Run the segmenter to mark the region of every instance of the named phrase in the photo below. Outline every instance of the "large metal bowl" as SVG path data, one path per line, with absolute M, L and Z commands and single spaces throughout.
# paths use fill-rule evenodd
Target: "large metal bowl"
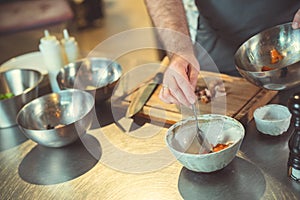
M 300 29 L 293 30 L 291 23 L 285 23 L 265 30 L 252 37 L 242 44 L 235 54 L 234 58 L 236 67 L 241 75 L 247 79 L 250 82 L 260 87 L 272 90 L 281 90 L 290 88 L 299 84 L 300 80 Z M 272 49 L 276 49 L 283 57 L 283 59 L 275 64 L 271 64 L 270 59 L 270 53 Z M 265 71 L 261 70 L 263 66 L 268 66 L 273 70 Z
M 106 100 L 110 98 L 112 94 L 114 87 L 120 78 L 122 73 L 122 68 L 118 63 L 108 59 L 104 58 L 95 58 L 87 58 L 71 63 L 67 65 L 62 69 L 60 71 L 57 76 L 57 82 L 61 89 L 67 89 L 74 88 L 86 91 L 94 95 L 97 102 Z
M 0 128 L 5 128 L 10 127 L 16 124 L 16 116 L 19 111 L 25 104 L 38 97 L 38 93 L 39 85 L 43 79 L 43 75 L 38 71 L 30 69 L 9 69 L 11 70 L 4 71 L 0 73 L 0 94 L 4 95 L 9 93 L 13 95 L 11 98 L 7 98 L 0 100 Z
M 67 90 L 63 90 L 57 93 L 53 93 L 45 95 L 34 100 L 25 105 L 20 111 L 17 116 L 17 123 L 26 136 L 41 145 L 49 147 L 62 147 L 72 143 L 85 134 L 90 127 L 93 121 L 94 99 L 92 95 L 84 91 L 75 89 L 71 89 Z

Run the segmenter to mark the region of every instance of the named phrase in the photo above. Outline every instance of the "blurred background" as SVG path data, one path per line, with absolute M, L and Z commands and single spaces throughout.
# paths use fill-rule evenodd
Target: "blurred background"
M 127 30 L 152 26 L 143 0 L 127 0 L 125 1 L 117 0 L 27 0 L 0 0 L 0 64 L 14 57 L 27 53 L 37 51 L 40 40 L 44 35 L 44 30 L 47 29 L 52 34 L 56 36 L 60 39 L 64 28 L 68 29 L 70 35 L 75 37 L 77 41 L 82 55 L 87 55 L 93 48 L 106 39 L 114 35 Z M 155 49 L 145 49 L 140 51 L 129 52 L 121 63 L 125 71 L 146 61 L 155 61 L 160 60 L 160 53 Z M 156 43 L 155 34 L 149 36 L 143 39 Z

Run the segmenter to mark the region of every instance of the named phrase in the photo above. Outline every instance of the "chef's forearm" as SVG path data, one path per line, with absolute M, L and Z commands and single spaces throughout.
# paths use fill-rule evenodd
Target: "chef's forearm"
M 170 57 L 173 53 L 180 54 L 190 52 L 192 49 L 192 40 L 191 42 L 185 11 L 183 5 L 182 0 L 145 0 L 146 5 L 149 14 L 155 27 L 161 28 L 168 29 L 167 31 L 162 31 L 162 29 L 158 29 L 158 34 L 164 46 L 165 49 Z

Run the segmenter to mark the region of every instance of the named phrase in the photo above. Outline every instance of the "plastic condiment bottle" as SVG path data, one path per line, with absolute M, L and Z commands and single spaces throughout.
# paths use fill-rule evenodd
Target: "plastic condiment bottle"
M 48 75 L 51 86 L 53 92 L 57 92 L 61 90 L 60 89 L 57 82 L 56 77 L 60 70 L 64 65 L 62 52 L 60 44 L 56 37 L 50 34 L 48 30 L 44 30 L 44 35 L 45 36 L 40 39 L 39 49 L 43 56 L 47 70 L 48 70 Z
M 291 96 L 288 102 L 288 107 L 290 111 L 292 114 L 292 119 L 294 126 L 294 131 L 291 136 L 288 143 L 289 149 L 290 150 L 288 162 L 288 176 L 292 178 L 294 180 L 300 183 L 300 92 L 298 92 Z
M 67 29 L 65 29 L 63 30 L 63 34 L 64 38 L 61 41 L 64 51 L 66 59 L 66 62 L 69 63 L 73 62 L 77 60 L 79 56 L 79 50 L 78 45 L 74 37 L 70 37 L 68 32 Z

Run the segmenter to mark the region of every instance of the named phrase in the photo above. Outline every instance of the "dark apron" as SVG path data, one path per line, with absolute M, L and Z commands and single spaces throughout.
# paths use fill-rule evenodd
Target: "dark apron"
M 295 13 L 300 7 L 300 0 L 195 0 L 195 1 L 200 13 L 198 21 L 198 28 L 196 40 L 197 41 L 196 50 L 197 56 L 202 70 L 215 71 L 232 75 L 239 75 L 234 64 L 234 55 L 239 46 L 250 37 L 267 28 L 283 23 L 292 21 Z M 212 67 L 210 62 L 200 60 L 207 56 L 201 50 L 202 46 L 206 50 L 216 65 L 216 67 Z

